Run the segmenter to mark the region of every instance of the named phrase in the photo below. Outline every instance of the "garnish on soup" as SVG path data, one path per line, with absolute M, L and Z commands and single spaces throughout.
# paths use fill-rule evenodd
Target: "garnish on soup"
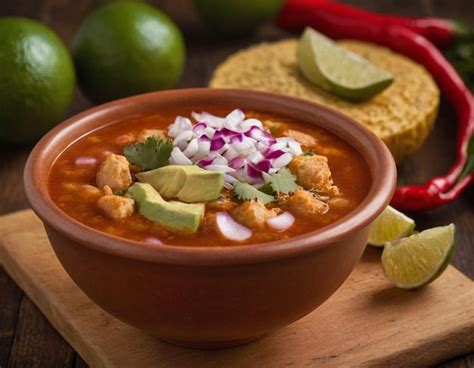
M 136 240 L 158 239 L 163 244 L 206 246 L 217 246 L 225 244 L 248 244 L 287 238 L 320 228 L 340 218 L 357 206 L 369 190 L 371 177 L 364 159 L 348 144 L 333 134 L 320 128 L 293 120 L 251 112 L 246 115 L 237 109 L 224 116 L 192 112 L 190 118 L 179 116 L 169 125 L 169 116 L 156 115 L 137 118 L 107 126 L 80 139 L 61 154 L 50 175 L 50 192 L 53 199 L 66 213 L 87 225 L 118 236 Z

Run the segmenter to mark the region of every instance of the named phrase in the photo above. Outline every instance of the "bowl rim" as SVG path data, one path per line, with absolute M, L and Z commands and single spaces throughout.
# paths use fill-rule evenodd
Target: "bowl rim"
M 120 99 L 94 107 L 71 117 L 55 127 L 38 142 L 30 154 L 24 169 L 24 185 L 28 201 L 34 211 L 44 223 L 77 243 L 100 252 L 147 262 L 201 266 L 237 264 L 247 264 L 273 261 L 284 258 L 298 256 L 327 246 L 353 235 L 370 224 L 390 202 L 396 186 L 396 167 L 392 156 L 385 144 L 373 133 L 361 124 L 335 110 L 303 99 L 257 91 L 208 88 L 191 88 L 154 92 Z M 42 165 L 42 158 L 61 137 L 103 114 L 129 111 L 131 105 L 143 104 L 161 98 L 176 99 L 185 97 L 189 99 L 198 96 L 204 98 L 257 100 L 271 109 L 271 104 L 282 104 L 291 110 L 306 109 L 310 114 L 316 110 L 337 121 L 343 122 L 345 127 L 337 126 L 340 131 L 346 130 L 360 137 L 358 142 L 351 142 L 342 137 L 363 156 L 371 172 L 372 182 L 370 189 L 363 201 L 347 215 L 323 228 L 288 239 L 247 245 L 200 247 L 169 245 L 161 246 L 158 251 L 155 245 L 123 238 L 105 233 L 83 224 L 69 216 L 56 205 L 49 196 L 47 182 L 38 179 L 44 169 Z M 366 153 L 360 152 L 367 147 L 373 151 L 369 161 Z M 48 167 L 48 175 L 51 167 L 59 155 L 59 153 Z M 84 134 L 68 142 L 67 147 Z M 113 123 L 109 121 L 99 127 Z

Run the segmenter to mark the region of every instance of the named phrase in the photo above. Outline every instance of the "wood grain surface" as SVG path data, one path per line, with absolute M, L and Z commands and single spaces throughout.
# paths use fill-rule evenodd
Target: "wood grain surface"
M 85 367 L 84 362 L 59 335 L 4 271 L 0 268 L 0 367 Z M 197 18 L 190 0 L 155 0 L 150 2 L 167 12 L 180 26 L 185 34 L 187 46 L 187 60 L 186 69 L 178 87 L 205 86 L 214 67 L 227 56 L 241 48 L 260 41 L 280 39 L 289 35 L 271 26 L 263 26 L 253 35 L 243 39 L 227 40 L 218 39 L 207 32 Z M 443 99 L 435 128 L 423 148 L 399 168 L 399 182 L 404 183 L 418 183 L 445 171 L 454 160 L 456 118 L 452 110 Z M 92 9 L 107 0 L 23 0 L 7 1 L 1 0 L 0 5 L 0 16 L 23 16 L 37 19 L 47 24 L 60 35 L 68 45 L 79 24 Z M 437 210 L 413 215 L 419 227 L 424 228 L 455 222 L 459 231 L 458 246 L 453 262 L 454 266 L 474 279 L 474 192 L 471 188 L 455 203 Z M 374 11 L 410 15 L 431 15 L 462 20 L 474 27 L 474 0 L 414 0 L 410 1 L 390 0 L 352 0 L 345 2 Z M 7 147 L 1 146 L 0 177 L 2 181 L 0 188 L 0 215 L 28 207 L 22 185 L 22 170 L 31 146 L 19 147 Z M 474 367 L 474 353 L 444 363 L 442 367 Z M 68 114 L 72 115 L 91 106 L 78 91 Z
M 216 351 L 200 351 L 173 346 L 113 318 L 92 302 L 74 283 L 63 269 L 50 246 L 41 222 L 30 209 L 0 217 L 0 260 L 7 271 L 29 296 L 63 337 L 72 345 L 91 366 L 112 368 L 129 367 L 193 367 L 200 368 L 223 367 L 277 367 L 292 366 L 299 367 L 315 365 L 337 367 L 422 367 L 440 362 L 451 356 L 472 351 L 474 347 L 474 282 L 451 266 L 445 271 L 444 275 L 429 286 L 417 292 L 403 290 L 393 287 L 384 275 L 379 261 L 380 249 L 368 248 L 361 260 L 344 284 L 326 303 L 304 318 L 253 343 L 241 347 Z M 28 356 L 42 337 L 29 333 L 24 344 L 15 346 L 19 351 L 13 351 L 14 356 Z M 17 329 L 31 332 L 36 326 L 28 321 L 33 305 L 29 302 L 21 306 L 20 315 L 26 315 Z M 51 361 L 52 366 L 62 366 L 70 357 L 67 351 L 60 350 Z M 49 355 L 49 351 L 42 351 L 43 358 Z

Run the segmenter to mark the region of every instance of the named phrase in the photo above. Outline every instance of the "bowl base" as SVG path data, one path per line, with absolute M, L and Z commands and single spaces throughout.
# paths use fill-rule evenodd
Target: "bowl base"
M 194 349 L 205 350 L 209 350 L 231 348 L 250 343 L 262 337 L 263 336 L 259 336 L 255 337 L 234 340 L 222 341 L 185 341 L 169 339 L 160 338 L 161 340 L 173 345 Z

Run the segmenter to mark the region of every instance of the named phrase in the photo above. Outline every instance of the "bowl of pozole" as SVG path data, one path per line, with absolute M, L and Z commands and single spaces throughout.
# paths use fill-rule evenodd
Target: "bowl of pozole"
M 33 149 L 25 169 L 25 188 L 32 207 L 44 223 L 51 244 L 62 265 L 74 281 L 95 303 L 120 320 L 176 344 L 204 348 L 232 346 L 250 341 L 299 319 L 316 308 L 334 293 L 351 272 L 365 248 L 370 224 L 390 201 L 396 182 L 395 165 L 388 150 L 381 141 L 365 128 L 344 115 L 309 102 L 283 96 L 242 90 L 184 89 L 136 96 L 101 105 L 71 118 L 48 133 Z

